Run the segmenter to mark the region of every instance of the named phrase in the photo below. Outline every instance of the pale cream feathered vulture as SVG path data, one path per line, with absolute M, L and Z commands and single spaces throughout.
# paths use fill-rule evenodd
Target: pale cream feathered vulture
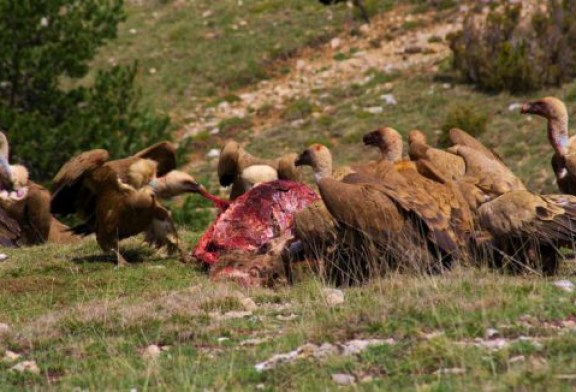
M 230 199 L 234 199 L 241 195 L 254 186 L 260 183 L 272 181 L 279 179 L 294 180 L 298 180 L 298 172 L 294 164 L 296 158 L 296 154 L 288 154 L 280 158 L 274 160 L 259 158 L 250 154 L 237 142 L 230 140 L 224 146 L 221 151 L 218 166 L 218 176 L 221 185 L 225 187 L 232 186 L 230 195 Z

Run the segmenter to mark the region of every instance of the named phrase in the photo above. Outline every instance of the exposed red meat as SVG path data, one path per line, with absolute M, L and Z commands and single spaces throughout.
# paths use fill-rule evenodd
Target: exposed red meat
M 217 217 L 215 221 L 202 236 L 193 252 L 193 256 L 200 261 L 209 265 L 216 264 L 222 255 L 249 253 L 255 254 L 274 239 L 288 235 L 292 235 L 292 226 L 294 213 L 320 198 L 309 186 L 294 181 L 280 180 L 258 185 L 230 203 L 229 207 Z

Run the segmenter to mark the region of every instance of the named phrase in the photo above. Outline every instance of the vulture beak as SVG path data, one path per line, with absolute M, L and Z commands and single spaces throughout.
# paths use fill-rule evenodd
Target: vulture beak
M 532 102 L 527 102 L 522 105 L 520 111 L 521 114 L 540 114 L 542 111 L 542 103 L 538 101 L 534 101 Z
M 295 166 L 300 166 L 311 165 L 312 163 L 311 155 L 309 150 L 306 150 L 300 154 L 295 162 Z
M 203 185 L 195 181 L 190 180 L 183 183 L 183 190 L 187 192 L 196 193 L 201 193 L 202 190 L 205 190 Z

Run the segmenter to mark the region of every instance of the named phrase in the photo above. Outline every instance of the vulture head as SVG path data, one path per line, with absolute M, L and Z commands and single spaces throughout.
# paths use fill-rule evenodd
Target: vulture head
M 548 138 L 552 146 L 558 155 L 563 156 L 567 153 L 569 143 L 568 126 L 568 114 L 566 106 L 560 99 L 553 97 L 546 97 L 541 99 L 524 103 L 521 108 L 521 114 L 534 114 L 548 119 Z
M 296 166 L 302 166 L 306 165 L 312 167 L 314 171 L 316 180 L 326 177 L 330 177 L 332 174 L 332 157 L 330 151 L 326 146 L 319 144 L 312 144 L 310 147 L 301 153 L 295 163 Z
M 201 184 L 196 181 L 193 177 L 186 173 L 181 171 L 173 170 L 164 176 L 151 181 L 150 184 L 158 196 L 162 198 L 169 198 L 186 193 L 200 193 L 204 188 Z
M 409 132 L 408 136 L 408 140 L 409 144 L 417 143 L 426 145 L 427 143 L 427 138 L 425 134 L 421 131 L 417 129 L 414 129 Z
M 368 146 L 375 146 L 379 148 L 382 154 L 383 159 L 385 159 L 394 162 L 401 160 L 402 154 L 403 144 L 401 135 L 394 129 L 389 127 L 380 128 L 367 134 L 363 137 L 363 143 Z
M 567 109 L 565 105 L 560 99 L 553 97 L 546 97 L 541 99 L 524 103 L 521 108 L 521 114 L 532 114 L 540 116 L 550 120 L 555 119 L 562 120 L 568 117 Z

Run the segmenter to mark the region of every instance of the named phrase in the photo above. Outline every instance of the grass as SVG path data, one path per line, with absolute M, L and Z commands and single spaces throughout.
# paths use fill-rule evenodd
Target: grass
M 347 389 L 444 391 L 459 390 L 572 390 L 576 385 L 575 293 L 564 292 L 553 285 L 555 279 L 573 279 L 574 264 L 567 261 L 560 277 L 508 276 L 481 269 L 459 268 L 440 276 L 391 275 L 359 287 L 345 289 L 345 304 L 328 307 L 322 293 L 324 284 L 312 276 L 304 276 L 295 286 L 272 289 L 238 287 L 231 283 L 212 283 L 202 270 L 162 257 L 143 247 L 138 239 L 122 242 L 132 266 L 120 270 L 102 256 L 93 238 L 80 244 L 67 246 L 46 245 L 22 250 L 6 250 L 9 260 L 0 264 L 0 322 L 10 325 L 10 332 L 0 337 L 0 354 L 8 349 L 38 363 L 40 375 L 9 372 L 12 363 L 0 362 L 1 390 L 205 390 L 335 390 L 332 373 L 347 373 L 365 381 Z M 312 0 L 294 0 L 288 9 L 281 0 L 244 1 L 243 7 L 235 0 L 151 1 L 128 5 L 129 19 L 121 28 L 119 40 L 103 50 L 95 65 L 140 59 L 140 81 L 147 104 L 171 113 L 176 128 L 196 117 L 196 109 L 236 103 L 242 91 L 263 78 L 273 78 L 287 65 L 281 61 L 303 48 L 327 40 L 344 27 L 345 8 L 324 8 Z M 403 134 L 414 128 L 425 130 L 434 143 L 452 102 L 464 103 L 488 113 L 490 120 L 481 141 L 496 150 L 533 190 L 551 192 L 555 189 L 549 163 L 551 152 L 546 140 L 544 122 L 507 110 L 510 104 L 530 97 L 482 94 L 471 87 L 418 70 L 390 73 L 374 69 L 366 73 L 366 82 L 321 88 L 305 97 L 297 97 L 283 110 L 263 105 L 246 118 L 233 117 L 213 125 L 226 135 L 245 141 L 250 152 L 267 157 L 304 149 L 308 143 L 321 142 L 332 147 L 338 165 L 377 156 L 360 145 L 362 134 L 377 127 L 391 124 Z M 253 366 L 277 353 L 289 352 L 306 343 L 337 343 L 360 338 L 394 339 L 395 344 L 373 347 L 355 357 L 332 356 L 323 361 L 306 358 L 260 374 Z M 171 206 L 185 242 L 190 249 L 213 217 L 206 204 L 192 197 Z M 201 160 L 192 167 L 195 176 L 216 190 L 215 161 Z M 218 147 L 220 139 L 206 131 L 190 139 L 190 154 Z M 510 344 L 498 351 L 481 346 L 492 327 Z M 244 311 L 243 298 L 252 298 L 259 308 L 240 318 L 224 318 L 229 311 Z M 560 88 L 539 92 L 575 100 L 576 82 Z M 156 361 L 147 361 L 142 355 L 151 343 L 165 348 Z M 372 11 L 380 12 L 397 3 L 391 0 L 369 3 Z M 398 104 L 386 106 L 382 94 L 393 94 Z M 418 12 L 429 12 L 428 2 L 414 1 Z M 380 114 L 367 113 L 364 108 L 382 106 Z M 258 345 L 241 344 L 249 339 L 266 339 Z M 453 2 L 443 1 L 441 8 Z

